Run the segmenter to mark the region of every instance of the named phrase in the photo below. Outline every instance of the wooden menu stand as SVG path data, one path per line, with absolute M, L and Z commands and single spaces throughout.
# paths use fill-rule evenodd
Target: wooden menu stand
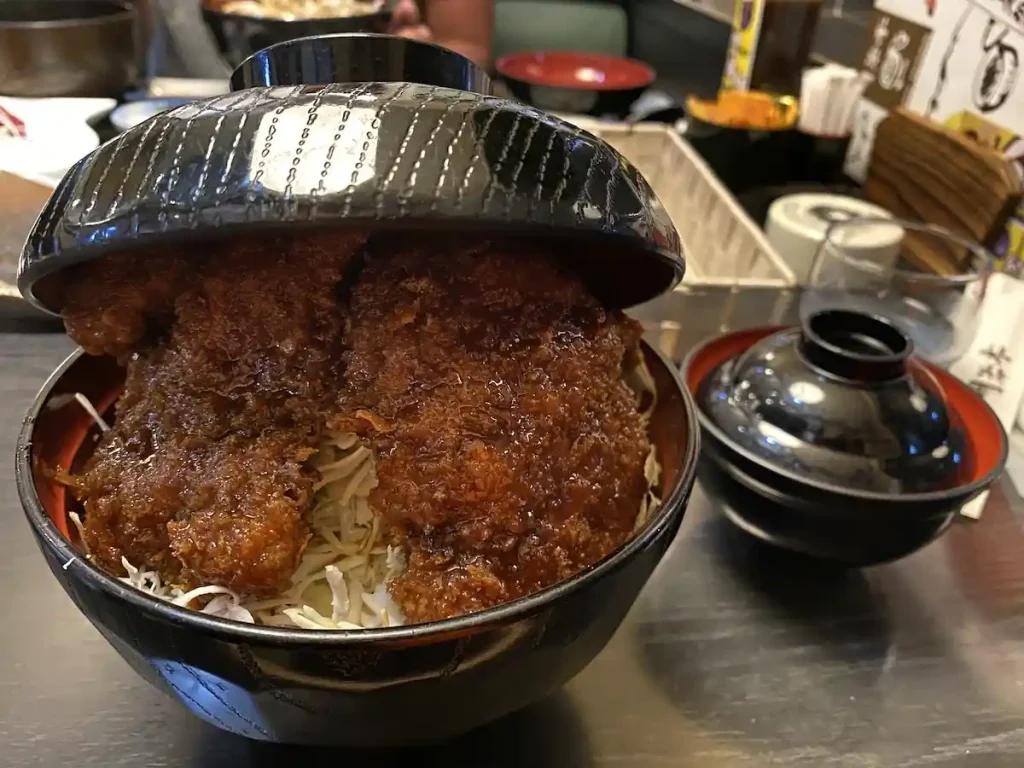
M 865 198 L 887 209 L 896 217 L 944 226 L 952 232 L 964 234 L 991 248 L 1008 218 L 1021 201 L 1021 180 L 1013 163 L 997 152 L 981 147 L 962 135 L 935 122 L 900 108 L 894 111 L 879 124 L 864 189 Z M 904 255 L 917 268 L 942 275 L 961 274 L 969 256 L 965 249 L 939 249 L 934 239 L 906 233 Z

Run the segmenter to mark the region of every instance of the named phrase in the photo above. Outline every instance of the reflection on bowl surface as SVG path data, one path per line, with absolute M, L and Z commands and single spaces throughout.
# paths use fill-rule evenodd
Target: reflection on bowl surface
M 137 14 L 132 4 L 123 0 L 4 0 L 0 5 L 0 94 L 30 98 L 53 97 L 121 97 L 135 82 L 138 72 L 138 62 L 135 31 Z
M 126 103 L 115 108 L 109 116 L 110 121 L 118 131 L 125 131 L 163 112 L 189 103 L 190 99 L 174 98 L 166 98 L 162 99 L 149 99 Z

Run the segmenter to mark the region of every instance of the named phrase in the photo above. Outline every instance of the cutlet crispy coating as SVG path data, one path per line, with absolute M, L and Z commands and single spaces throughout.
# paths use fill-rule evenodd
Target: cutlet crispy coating
M 70 335 L 90 351 L 127 356 L 128 377 L 112 431 L 105 436 L 79 482 L 85 507 L 85 539 L 98 563 L 111 572 L 122 573 L 121 556 L 136 565 L 157 569 L 165 579 L 188 586 L 217 583 L 247 594 L 272 595 L 286 587 L 310 535 L 304 517 L 311 503 L 314 473 L 305 463 L 319 442 L 339 381 L 344 312 L 335 295 L 346 265 L 365 239 L 361 235 L 328 233 L 295 241 L 273 238 L 212 247 L 208 256 L 188 263 L 172 254 L 137 260 L 120 256 L 98 262 L 71 288 L 65 319 Z
M 376 450 L 378 484 L 370 500 L 409 549 L 409 566 L 390 588 L 410 621 L 434 620 L 488 607 L 550 585 L 605 557 L 631 534 L 647 486 L 642 467 L 651 447 L 633 396 L 623 382 L 623 359 L 639 342 L 639 326 L 620 314 L 604 310 L 580 281 L 557 270 L 550 255 L 535 245 L 453 242 L 446 247 L 414 245 L 407 240 L 371 251 L 352 297 L 346 359 L 346 387 L 333 428 L 360 432 Z

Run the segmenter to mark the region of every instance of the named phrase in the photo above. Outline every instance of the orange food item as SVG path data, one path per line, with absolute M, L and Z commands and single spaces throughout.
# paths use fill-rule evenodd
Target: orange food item
M 762 92 L 722 91 L 714 102 L 691 97 L 687 101 L 687 109 L 690 115 L 704 122 L 724 127 L 754 130 L 782 130 L 790 128 L 795 125 L 798 114 L 798 107 L 794 100 L 788 97 L 781 97 Z

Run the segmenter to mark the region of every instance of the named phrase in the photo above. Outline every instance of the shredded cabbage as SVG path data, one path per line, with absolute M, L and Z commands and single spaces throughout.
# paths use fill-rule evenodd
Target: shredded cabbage
M 287 591 L 277 599 L 243 601 L 243 606 L 250 610 L 260 624 L 283 625 L 282 618 L 293 625 L 306 628 L 345 630 L 401 625 L 405 619 L 387 591 L 387 584 L 402 568 L 395 563 L 404 563 L 385 542 L 380 518 L 369 509 L 368 496 L 377 483 L 372 452 L 352 433 L 329 433 L 313 462 L 321 477 L 309 521 L 313 534 Z

